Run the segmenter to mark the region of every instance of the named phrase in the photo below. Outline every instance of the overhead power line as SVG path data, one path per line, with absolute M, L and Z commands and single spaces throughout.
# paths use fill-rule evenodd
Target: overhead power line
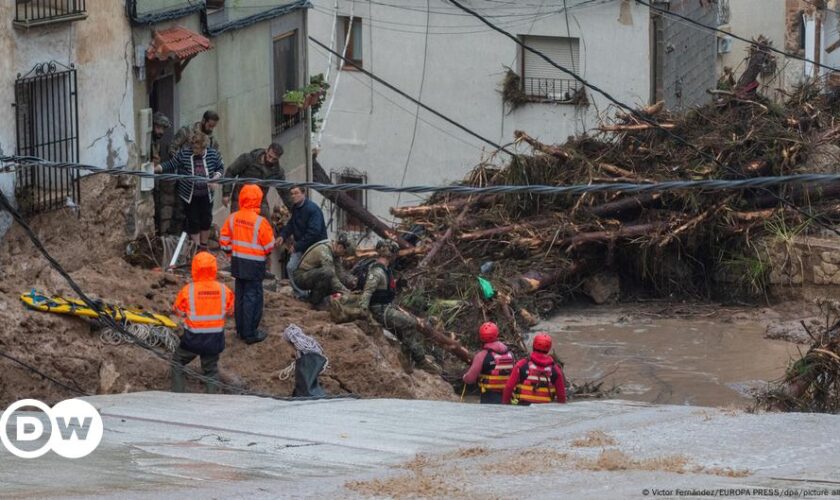
M 23 230 L 35 247 L 44 257 L 52 268 L 61 275 L 71 288 L 86 305 L 98 314 L 98 319 L 108 327 L 113 329 L 130 339 L 133 343 L 174 368 L 182 370 L 187 376 L 206 383 L 212 383 L 220 388 L 227 389 L 233 393 L 282 400 L 311 400 L 326 399 L 359 398 L 355 395 L 339 395 L 319 397 L 286 397 L 250 391 L 201 374 L 188 366 L 183 366 L 175 362 L 168 356 L 160 352 L 144 340 L 138 337 L 112 318 L 103 308 L 101 304 L 89 298 L 67 272 L 48 251 L 21 214 L 11 204 L 4 193 L 0 189 L 0 208 L 9 212 L 15 221 Z M 37 372 L 42 376 L 47 377 L 43 373 Z M 55 383 L 62 383 L 51 379 Z M 6 161 L 3 157 L 0 161 Z
M 399 192 L 420 194 L 447 193 L 467 195 L 482 194 L 523 194 L 556 195 L 612 192 L 633 193 L 658 193 L 689 190 L 708 191 L 730 191 L 772 187 L 786 185 L 827 184 L 840 183 L 840 174 L 802 174 L 734 179 L 676 180 L 653 183 L 623 183 L 560 185 L 499 185 L 479 187 L 459 185 L 439 186 L 422 185 L 401 187 L 376 184 L 345 183 L 337 184 L 325 184 L 313 182 L 297 182 L 248 178 L 222 178 L 208 181 L 207 177 L 177 174 L 151 174 L 139 171 L 65 163 L 54 163 L 41 160 L 32 163 L 33 157 L 1 157 L 0 161 L 16 161 L 23 159 L 31 162 L 18 164 L 20 168 L 43 166 L 64 169 L 83 170 L 115 176 L 133 176 L 143 178 L 151 178 L 161 181 L 190 180 L 222 185 L 235 184 L 251 184 L 282 189 L 287 189 L 296 186 L 322 191 L 347 191 L 366 190 L 382 192 Z
M 427 111 L 486 143 L 492 146 L 497 150 L 502 151 L 511 156 L 515 156 L 515 153 L 503 146 L 477 133 L 436 110 L 423 103 L 419 100 L 409 95 L 395 86 L 360 66 L 360 65 L 336 52 L 310 35 L 309 39 L 314 43 L 356 69 L 386 87 L 418 105 Z
M 571 76 L 585 86 L 597 92 L 610 101 L 625 110 L 638 120 L 646 123 L 656 128 L 675 141 L 689 148 L 708 160 L 738 176 L 743 177 L 742 173 L 735 170 L 730 166 L 723 164 L 720 160 L 689 141 L 665 128 L 657 121 L 643 114 L 636 109 L 620 101 L 602 89 L 587 81 L 576 73 L 558 64 L 543 53 L 523 43 L 519 38 L 500 28 L 475 11 L 465 6 L 457 0 L 448 1 L 462 10 L 471 14 L 491 28 L 509 38 L 524 49 L 536 55 L 554 67 Z M 771 191 L 765 190 L 780 202 L 788 206 L 824 228 L 840 236 L 840 231 L 829 224 L 821 220 L 821 217 L 809 213 L 782 197 Z M 637 0 L 644 5 L 649 5 Z

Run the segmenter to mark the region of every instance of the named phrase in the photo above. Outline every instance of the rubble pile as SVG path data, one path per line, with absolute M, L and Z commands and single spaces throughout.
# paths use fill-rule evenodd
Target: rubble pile
M 402 220 L 401 230 L 422 235 L 416 248 L 404 250 L 403 266 L 408 285 L 402 304 L 420 315 L 435 316 L 466 345 L 476 346 L 475 329 L 482 321 L 493 320 L 505 326 L 507 341 L 522 344 L 519 333 L 574 295 L 586 295 L 599 304 L 643 292 L 653 296 L 764 298 L 768 269 L 759 242 L 763 239 L 817 231 L 840 218 L 840 183 L 807 186 L 797 185 L 736 191 L 705 191 L 689 190 L 641 194 L 614 192 L 573 195 L 499 194 L 471 195 L 435 195 L 422 206 L 392 208 L 392 214 Z M 679 115 L 666 111 L 661 103 L 630 113 L 618 112 L 591 134 L 570 138 L 563 144 L 548 144 L 517 130 L 515 140 L 530 145 L 533 153 L 514 157 L 503 168 L 484 163 L 473 170 L 462 183 L 469 186 L 516 185 L 574 185 L 620 183 L 642 184 L 669 180 L 740 179 L 811 172 L 830 173 L 840 150 L 831 144 L 840 133 L 840 95 L 816 82 L 798 88 L 781 103 L 772 102 L 757 92 L 754 70 L 750 77 L 715 90 L 713 102 Z M 748 71 L 760 53 L 755 50 Z

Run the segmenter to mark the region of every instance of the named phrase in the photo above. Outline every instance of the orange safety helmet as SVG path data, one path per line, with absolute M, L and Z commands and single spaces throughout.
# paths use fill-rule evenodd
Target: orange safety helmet
M 533 344 L 533 350 L 538 352 L 547 353 L 551 350 L 552 346 L 552 340 L 550 336 L 545 333 L 540 332 L 534 337 Z
M 499 335 L 499 331 L 497 325 L 492 322 L 485 322 L 480 326 L 479 331 L 479 337 L 482 343 L 489 343 L 498 340 Z

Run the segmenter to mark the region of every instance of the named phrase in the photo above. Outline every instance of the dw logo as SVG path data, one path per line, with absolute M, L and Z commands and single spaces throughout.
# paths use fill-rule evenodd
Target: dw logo
M 0 440 L 9 452 L 18 457 L 28 459 L 40 457 L 50 450 L 63 457 L 72 459 L 85 457 L 94 451 L 100 443 L 103 436 L 104 428 L 101 416 L 94 406 L 84 401 L 77 399 L 71 399 L 60 402 L 52 408 L 39 400 L 25 399 L 16 402 L 4 411 L 0 420 Z M 21 408 L 35 408 L 41 411 L 43 415 L 24 414 Z M 50 427 L 45 430 L 45 424 Z

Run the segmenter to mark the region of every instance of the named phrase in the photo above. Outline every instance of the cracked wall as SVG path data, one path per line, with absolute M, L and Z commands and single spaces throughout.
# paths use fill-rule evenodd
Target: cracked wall
M 129 24 L 124 12 L 123 2 L 113 1 L 87 2 L 87 19 L 33 27 L 26 30 L 11 27 L 15 12 L 15 0 L 0 0 L 0 68 L 0 106 L 10 111 L 15 101 L 14 86 L 18 74 L 26 75 L 36 64 L 53 61 L 66 65 L 73 64 L 77 71 L 77 79 L 80 163 L 119 168 L 127 163 L 134 136 L 132 71 L 133 49 Z M 15 126 L 14 113 L 9 113 L 7 120 L 0 121 L 0 144 L 6 154 L 15 153 L 17 140 Z M 0 181 L 4 186 L 11 181 Z M 85 192 L 80 195 L 85 201 Z

